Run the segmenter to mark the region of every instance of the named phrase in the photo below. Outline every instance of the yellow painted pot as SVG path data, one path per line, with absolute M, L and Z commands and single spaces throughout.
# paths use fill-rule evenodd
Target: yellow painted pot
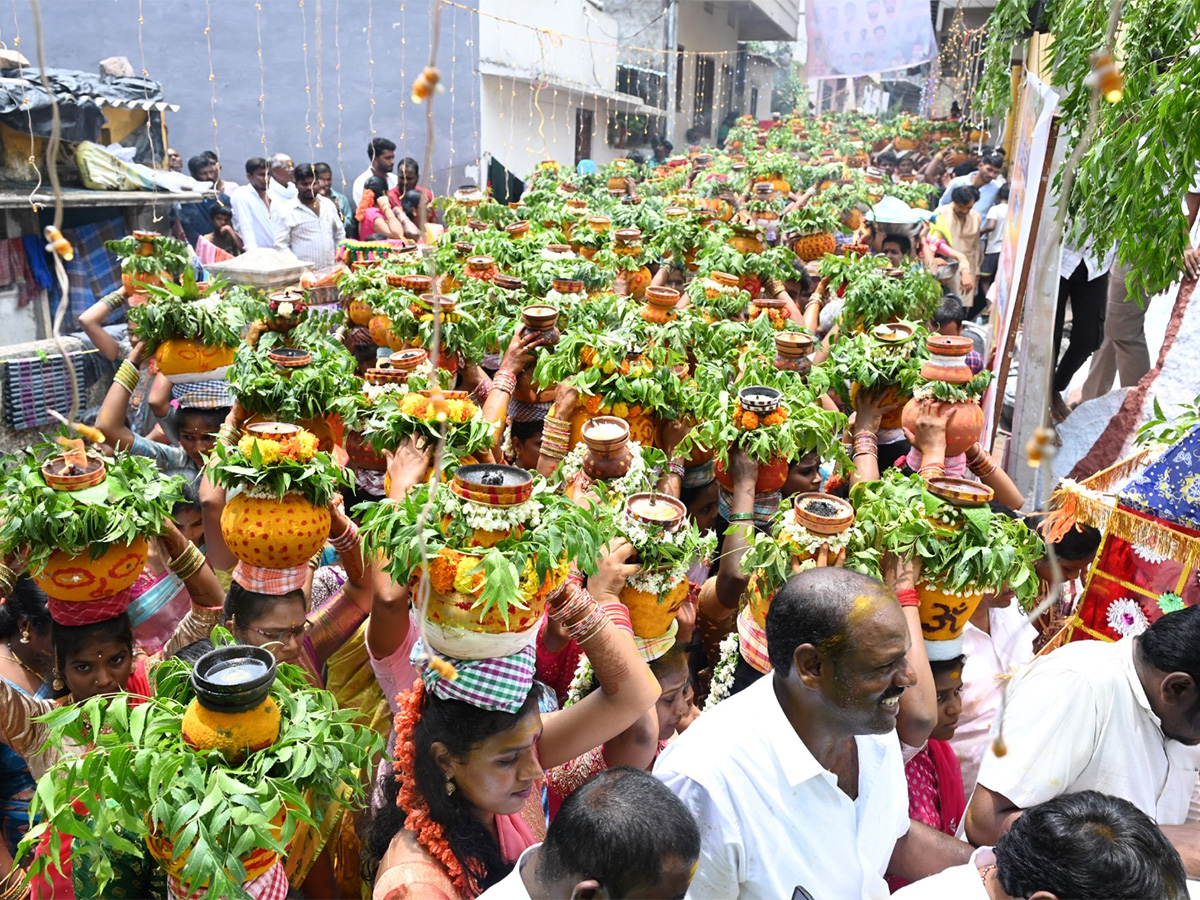
M 289 492 L 281 500 L 252 498 L 242 492 L 227 502 L 221 516 L 221 530 L 229 548 L 238 559 L 249 564 L 271 569 L 283 569 L 305 564 L 325 544 L 332 519 L 328 509 L 315 507 L 299 494 Z
M 48 596 L 61 601 L 80 602 L 112 596 L 133 585 L 144 569 L 147 558 L 148 548 L 146 539 L 139 537 L 129 544 L 114 544 L 94 560 L 88 553 L 73 556 L 57 550 L 50 557 L 42 572 L 34 577 L 34 581 Z
M 235 713 L 212 710 L 193 700 L 185 712 L 182 722 L 182 736 L 189 745 L 199 750 L 219 750 L 232 765 L 240 763 L 247 755 L 270 746 L 278 739 L 281 726 L 281 712 L 275 700 L 269 696 L 253 709 Z
M 619 599 L 629 610 L 634 636 L 645 639 L 660 637 L 665 634 L 679 609 L 687 597 L 689 585 L 686 578 L 667 594 L 661 596 L 636 589 L 627 584 L 621 590 Z
M 970 594 L 966 596 L 955 596 L 925 582 L 919 582 L 917 586 L 920 600 L 919 610 L 923 634 L 927 640 L 938 641 L 952 640 L 961 636 L 966 624 L 983 599 L 983 592 Z
M 236 351 L 234 347 L 204 345 L 192 340 L 174 340 L 161 343 L 154 354 L 159 370 L 164 375 L 171 376 L 208 372 L 232 365 Z

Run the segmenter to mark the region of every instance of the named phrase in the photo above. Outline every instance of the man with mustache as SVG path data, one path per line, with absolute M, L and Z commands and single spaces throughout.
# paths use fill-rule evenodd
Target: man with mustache
M 913 880 L 968 861 L 971 847 L 908 818 L 908 792 L 896 726 L 900 695 L 918 682 L 910 660 L 911 632 L 897 596 L 880 582 L 846 569 L 821 567 L 796 574 L 773 596 L 765 628 L 773 673 L 703 715 L 659 757 L 654 771 L 702 822 L 701 855 L 689 897 L 815 900 L 887 899 L 885 872 Z

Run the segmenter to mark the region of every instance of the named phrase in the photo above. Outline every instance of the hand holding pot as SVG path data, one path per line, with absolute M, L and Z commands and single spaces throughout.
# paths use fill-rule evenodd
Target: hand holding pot
M 916 421 L 911 441 L 926 457 L 944 457 L 947 429 L 957 412 L 947 404 L 930 399 L 918 401 Z
M 523 334 L 521 328 L 515 332 L 504 354 L 498 371 L 506 371 L 516 376 L 535 361 L 535 350 L 543 343 L 544 333 L 538 332 Z
M 759 468 L 758 463 L 751 458 L 740 448 L 735 448 L 729 454 L 729 472 L 735 486 L 735 490 L 740 487 L 748 488 L 753 493 L 757 481 Z
M 920 578 L 920 558 L 904 559 L 888 552 L 884 557 L 882 564 L 883 581 L 895 592 L 910 589 L 915 589 Z
M 867 390 L 859 392 L 855 399 L 855 411 L 854 424 L 852 430 L 854 434 L 865 433 L 877 433 L 881 426 L 882 418 L 889 413 L 896 411 L 899 407 L 900 403 L 894 392 Z M 891 399 L 886 401 L 881 398 L 890 393 Z
M 622 539 L 617 539 L 606 546 L 606 551 L 599 561 L 597 574 L 589 579 L 588 590 L 598 602 L 613 601 L 618 600 L 621 589 L 625 586 L 626 580 L 639 572 L 639 565 L 629 562 L 637 552 L 633 545 Z
M 387 462 L 387 474 L 390 480 L 391 490 L 389 494 L 397 499 L 402 497 L 415 486 L 424 481 L 432 460 L 435 448 L 433 443 L 426 441 L 422 446 L 418 446 L 416 436 L 410 436 L 401 443 L 395 452 L 383 451 Z
M 552 409 L 552 413 L 560 419 L 568 419 L 573 412 L 578 400 L 578 391 L 569 379 L 562 382 L 557 386 Z
M 681 419 L 662 420 L 659 431 L 659 439 L 661 443 L 661 448 L 669 461 L 673 458 L 675 449 L 691 430 L 691 425 L 688 421 Z

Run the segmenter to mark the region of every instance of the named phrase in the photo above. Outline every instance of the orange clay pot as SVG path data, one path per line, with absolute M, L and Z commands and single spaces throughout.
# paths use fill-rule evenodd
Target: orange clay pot
M 880 424 L 880 428 L 891 429 L 902 427 L 903 407 L 898 407 L 883 416 Z M 890 386 L 884 392 L 880 400 L 881 404 L 901 404 L 912 398 L 907 395 L 903 395 L 895 386 Z M 856 381 L 851 386 L 850 394 L 851 404 L 853 405 L 860 386 Z
M 318 440 L 318 449 L 323 452 L 332 452 L 335 445 L 342 442 L 344 427 L 339 417 L 335 416 L 324 418 L 312 418 L 293 423 L 314 434 Z M 276 416 L 263 415 L 256 413 L 248 418 L 244 424 L 248 425 L 266 422 L 279 421 Z
M 789 462 L 781 457 L 773 460 L 767 465 L 759 465 L 758 476 L 755 487 L 755 494 L 765 494 L 781 489 L 787 479 L 789 468 Z M 734 484 L 721 461 L 717 460 L 714 465 L 714 475 L 718 483 L 727 490 L 732 491 Z
M 181 876 L 195 842 L 180 852 L 177 858 L 173 858 L 176 852 L 173 839 L 166 837 L 152 827 L 146 837 L 146 845 L 150 853 L 163 867 L 167 873 L 177 878 Z M 240 858 L 246 872 L 246 883 L 259 877 L 271 869 L 279 861 L 279 854 L 262 848 L 256 848 Z M 273 837 L 277 840 L 281 837 L 282 829 L 286 816 L 286 807 L 283 805 L 271 821 Z M 195 886 L 203 890 L 203 885 Z
M 632 298 L 637 299 L 644 297 L 646 290 L 650 285 L 653 276 L 648 267 L 644 266 L 634 272 L 629 273 L 627 277 L 627 288 Z
M 282 500 L 252 498 L 241 492 L 227 502 L 221 516 L 221 530 L 229 548 L 238 559 L 249 564 L 272 569 L 290 568 L 306 563 L 324 545 L 329 533 L 331 517 L 328 509 L 315 507 L 299 494 L 289 493 Z
M 144 569 L 147 560 L 148 546 L 145 538 L 139 537 L 129 544 L 112 544 L 95 560 L 87 553 L 73 556 L 60 551 L 55 551 L 40 574 L 34 576 L 34 581 L 48 596 L 60 601 L 79 602 L 99 599 L 116 594 L 133 585 Z
M 617 410 L 589 412 L 584 403 L 588 398 L 581 396 L 580 403 L 572 413 L 569 419 L 571 427 L 570 444 L 572 449 L 582 441 L 582 432 L 584 424 L 597 415 L 613 415 L 626 421 L 630 428 L 630 440 L 638 442 L 642 447 L 655 447 L 657 440 L 658 421 L 653 415 L 641 413 L 634 415 L 629 414 L 619 415 Z
M 631 622 L 635 636 L 645 639 L 660 637 L 666 633 L 671 623 L 687 596 L 689 586 L 686 578 L 666 595 L 661 596 L 634 589 L 627 584 L 620 591 L 619 598 L 629 611 Z
M 372 309 L 368 304 L 356 299 L 350 302 L 347 309 L 347 315 L 354 324 L 360 326 L 368 325 L 371 319 L 374 314 Z
M 920 601 L 919 611 L 923 634 L 927 640 L 936 641 L 952 640 L 961 636 L 969 619 L 981 603 L 983 596 L 981 592 L 962 597 L 950 595 L 938 588 L 921 580 L 917 585 Z
M 945 455 L 949 458 L 965 453 L 980 437 L 984 424 L 984 415 L 979 403 L 974 401 L 943 404 L 943 408 L 948 411 L 953 410 L 953 418 L 949 420 L 947 427 Z M 910 399 L 901 412 L 901 425 L 909 435 L 914 432 L 917 415 L 917 401 Z M 895 427 L 884 424 L 882 427 Z
M 232 347 L 203 345 L 195 341 L 185 340 L 172 340 L 161 343 L 155 351 L 154 357 L 158 364 L 159 371 L 166 376 L 171 376 L 209 372 L 232 365 L 236 349 Z

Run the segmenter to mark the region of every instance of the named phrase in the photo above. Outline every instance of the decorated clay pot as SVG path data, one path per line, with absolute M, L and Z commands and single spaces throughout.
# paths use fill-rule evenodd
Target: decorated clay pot
M 740 282 L 738 276 L 719 271 L 713 271 L 708 274 L 710 279 L 725 288 L 732 289 L 738 289 Z M 705 288 L 706 299 L 715 300 L 722 294 L 717 290 L 712 288 Z
M 467 258 L 464 268 L 464 276 L 486 281 L 492 280 L 497 272 L 493 257 L 480 255 Z
M 811 361 L 810 357 L 814 344 L 812 337 L 806 334 L 796 332 L 780 331 L 775 336 L 776 355 L 774 361 L 775 368 L 784 371 L 790 371 L 805 375 L 811 370 Z
M 921 377 L 926 381 L 939 381 L 951 384 L 964 384 L 972 380 L 973 374 L 966 362 L 966 357 L 974 348 L 974 342 L 968 337 L 933 334 L 927 338 L 926 346 L 930 356 L 921 368 Z
M 552 280 L 552 289 L 560 294 L 581 294 L 586 291 L 585 281 L 576 279 L 566 279 L 556 278 Z
M 953 411 L 953 416 L 947 423 L 945 456 L 949 458 L 965 453 L 971 446 L 979 440 L 984 424 L 984 414 L 978 402 L 968 401 L 942 404 L 948 415 Z M 917 414 L 917 401 L 909 400 L 902 409 L 901 426 L 910 435 L 915 433 Z
M 203 655 L 192 670 L 191 682 L 197 696 L 185 713 L 182 725 L 183 738 L 191 746 L 200 750 L 219 750 L 234 764 L 244 759 L 246 755 L 268 747 L 278 738 L 281 721 L 280 708 L 268 694 L 276 676 L 276 660 L 269 651 L 261 647 L 232 645 L 218 648 Z
M 686 577 L 668 593 L 662 596 L 635 589 L 627 584 L 620 590 L 619 599 L 628 609 L 634 634 L 637 638 L 650 639 L 660 637 L 665 634 L 687 597 L 689 586 Z
M 95 486 L 105 481 L 107 473 L 104 460 L 93 456 L 87 456 L 81 465 L 68 462 L 65 457 L 59 456 L 46 460 L 41 467 L 41 475 L 48 486 L 57 491 L 74 492 Z
M 169 838 L 154 828 L 150 828 L 145 838 L 147 849 L 169 875 L 180 879 L 195 843 L 195 839 L 186 849 L 178 850 L 175 845 L 175 840 L 181 836 L 183 829 L 179 833 Z M 279 861 L 279 856 L 276 852 L 261 848 L 256 848 L 239 858 L 246 872 L 244 885 L 265 874 Z M 271 820 L 271 829 L 273 837 L 278 841 L 281 837 L 287 810 L 286 806 L 281 806 L 278 812 Z M 206 883 L 192 886 L 202 891 L 208 885 Z
M 268 351 L 268 360 L 281 369 L 287 369 L 302 368 L 312 363 L 312 356 L 310 352 L 301 348 L 277 347 Z
M 352 468 L 362 471 L 384 472 L 387 468 L 387 460 L 383 455 L 372 450 L 361 433 L 356 431 L 348 431 L 346 435 L 345 448 L 349 464 Z
M 940 382 L 956 385 L 968 383 L 974 375 L 966 363 L 966 356 L 973 348 L 973 343 L 968 337 L 936 335 L 929 336 L 926 343 L 931 357 L 922 367 L 921 376 L 927 382 Z M 945 452 L 947 457 L 953 457 L 965 452 L 979 439 L 984 423 L 983 413 L 978 401 L 971 400 L 946 404 L 947 414 L 953 416 L 948 420 Z M 911 437 L 915 430 L 919 402 L 911 399 L 903 409 L 902 426 Z
M 544 304 L 536 304 L 522 308 L 522 319 L 527 333 L 542 333 L 557 332 L 556 326 L 560 312 L 555 307 Z
M 657 324 L 664 324 L 675 318 L 676 314 L 675 310 L 681 295 L 678 290 L 671 287 L 651 286 L 645 289 L 646 305 L 642 308 L 641 315 L 646 322 Z
M 626 287 L 631 298 L 638 299 L 643 298 L 652 280 L 652 274 L 647 266 L 643 266 L 638 269 L 627 274 L 626 281 Z
M 524 239 L 528 234 L 531 228 L 529 221 L 519 221 L 507 225 L 505 229 L 508 236 L 512 239 Z
M 374 314 L 372 307 L 360 300 L 354 299 L 349 302 L 347 309 L 347 314 L 350 319 L 355 325 L 362 326 L 368 325 Z
M 397 276 L 398 286 L 412 293 L 419 295 L 431 291 L 433 280 L 431 276 L 417 273 L 408 273 Z M 394 276 L 389 276 L 389 284 L 391 284 L 391 278 Z
M 599 416 L 586 423 L 582 430 L 582 437 L 587 449 L 582 461 L 582 471 L 593 480 L 616 480 L 627 474 L 634 457 L 628 445 L 630 433 L 629 424 L 622 419 L 612 416 Z
M 617 404 L 613 410 L 604 410 L 601 405 L 599 413 L 589 413 L 587 406 L 592 398 L 581 395 L 576 406 L 569 419 L 571 426 L 570 447 L 574 448 L 582 439 L 583 426 L 597 415 L 611 414 L 626 421 L 630 428 L 630 439 L 637 442 L 644 447 L 656 446 L 658 419 L 638 406 L 624 408 L 625 404 Z
M 792 516 L 796 522 L 813 534 L 829 536 L 842 533 L 853 524 L 855 516 L 854 508 L 844 500 L 833 495 L 819 492 L 807 492 L 799 495 L 794 499 Z
M 233 363 L 236 348 L 230 347 L 204 345 L 192 340 L 173 340 L 161 342 L 155 352 L 154 357 L 157 362 L 159 371 L 177 384 L 187 380 L 179 376 L 205 374 L 205 380 L 220 380 L 221 375 L 214 373 L 223 372 Z
M 923 635 L 927 641 L 934 642 L 952 641 L 961 637 L 967 623 L 983 599 L 983 592 L 965 591 L 958 594 L 948 593 L 943 587 L 921 580 L 917 585 L 920 603 L 919 610 Z
M 33 577 L 36 584 L 52 599 L 70 602 L 81 602 L 109 597 L 131 587 L 142 573 L 147 560 L 148 546 L 145 538 L 137 537 L 131 543 L 111 544 L 94 558 L 88 553 L 71 555 L 58 550 L 51 554 L 43 570 Z
M 930 478 L 926 486 L 929 492 L 955 506 L 963 508 L 975 508 L 987 505 L 994 497 L 994 491 L 991 487 L 973 480 L 944 475 Z
M 324 544 L 329 534 L 331 519 L 329 509 L 316 507 L 298 493 L 287 493 L 280 501 L 273 498 L 253 498 L 244 493 L 239 493 L 227 501 L 220 518 L 222 533 L 231 552 L 240 560 L 248 564 L 270 569 L 286 569 L 306 563 Z

